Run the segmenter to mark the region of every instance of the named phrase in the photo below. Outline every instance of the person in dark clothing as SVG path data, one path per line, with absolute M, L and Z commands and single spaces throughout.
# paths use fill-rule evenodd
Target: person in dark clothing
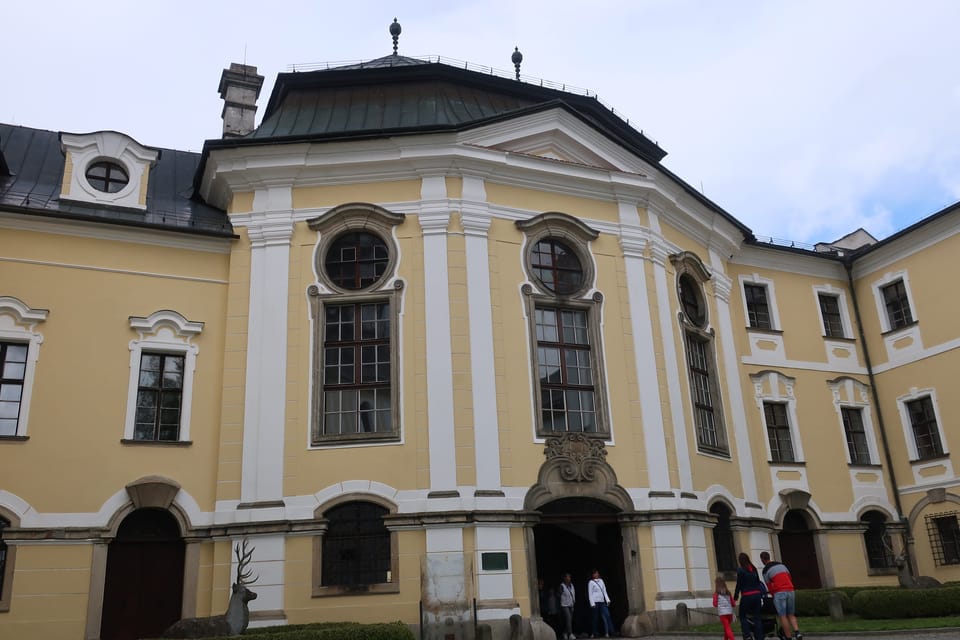
M 759 573 L 747 554 L 741 552 L 738 557 L 737 581 L 733 598 L 735 602 L 739 599 L 739 617 L 744 640 L 763 640 L 764 635 L 761 618 L 761 611 L 765 587 Z

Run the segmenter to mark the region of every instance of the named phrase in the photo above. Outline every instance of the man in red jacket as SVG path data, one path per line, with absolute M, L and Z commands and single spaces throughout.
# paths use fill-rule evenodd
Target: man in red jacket
M 765 551 L 760 553 L 760 558 L 763 563 L 762 575 L 770 593 L 774 599 L 774 605 L 780 620 L 782 633 L 787 634 L 793 629 L 792 640 L 802 640 L 803 636 L 799 629 L 799 625 L 795 614 L 796 608 L 794 587 L 790 572 L 786 566 L 779 562 L 772 561 L 769 553 Z

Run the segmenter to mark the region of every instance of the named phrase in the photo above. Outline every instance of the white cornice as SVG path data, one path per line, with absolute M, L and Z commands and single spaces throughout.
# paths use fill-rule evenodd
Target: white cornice
M 846 274 L 843 265 L 839 262 L 830 258 L 813 255 L 798 254 L 783 250 L 753 245 L 744 245 L 741 250 L 735 253 L 730 260 L 731 264 L 768 269 L 805 275 L 820 278 L 827 278 L 835 280 L 846 280 Z
M 107 222 L 101 223 L 6 212 L 0 211 L 0 228 L 13 229 L 114 241 L 143 244 L 222 254 L 230 253 L 233 242 L 232 238 L 211 236 L 151 229 L 113 225 Z
M 873 272 L 887 269 L 896 262 L 916 253 L 925 250 L 934 245 L 960 233 L 960 208 L 950 214 L 927 224 L 855 260 L 853 270 L 854 277 L 858 279 Z

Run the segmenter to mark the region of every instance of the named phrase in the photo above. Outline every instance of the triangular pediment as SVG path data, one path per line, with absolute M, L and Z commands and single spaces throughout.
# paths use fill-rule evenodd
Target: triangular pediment
M 547 159 L 615 171 L 625 171 L 649 175 L 653 170 L 648 164 L 626 149 L 614 142 L 562 107 L 557 107 L 535 113 L 529 113 L 466 131 L 458 136 L 461 142 L 490 149 L 539 157 Z

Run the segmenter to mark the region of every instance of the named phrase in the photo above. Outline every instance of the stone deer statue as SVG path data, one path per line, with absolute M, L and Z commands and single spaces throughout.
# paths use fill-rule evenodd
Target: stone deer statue
M 241 635 L 249 624 L 248 602 L 257 598 L 257 594 L 246 587 L 256 581 L 256 577 L 251 580 L 252 570 L 247 569 L 253 554 L 253 548 L 248 549 L 248 542 L 246 538 L 235 546 L 235 554 L 238 562 L 236 580 L 232 586 L 232 593 L 227 610 L 223 615 L 199 618 L 182 619 L 171 626 L 163 633 L 163 638 L 198 638 Z
M 894 556 L 894 561 L 898 571 L 898 581 L 901 587 L 909 589 L 923 589 L 934 588 L 942 586 L 941 582 L 930 576 L 914 576 L 912 572 L 910 564 L 907 557 L 906 546 L 901 553 L 897 554 L 889 543 L 884 540 L 884 545 Z

